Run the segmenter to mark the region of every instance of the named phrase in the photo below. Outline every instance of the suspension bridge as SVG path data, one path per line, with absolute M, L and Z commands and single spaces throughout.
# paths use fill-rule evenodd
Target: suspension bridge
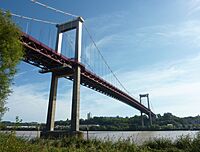
M 21 41 L 25 49 L 25 53 L 23 61 L 33 65 L 40 68 L 40 73 L 52 73 L 51 82 L 49 101 L 46 126 L 46 131 L 54 131 L 54 125 L 56 101 L 58 78 L 65 78 L 73 81 L 72 105 L 71 122 L 71 132 L 79 132 L 80 93 L 80 85 L 82 85 L 105 95 L 120 101 L 134 108 L 138 109 L 141 113 L 141 119 L 143 113 L 149 116 L 150 121 L 152 124 L 152 117 L 155 117 L 155 114 L 151 111 L 148 99 L 148 107 L 147 107 L 141 103 L 141 97 L 148 97 L 148 95 L 140 95 L 140 102 L 134 97 L 132 97 L 125 87 L 122 84 L 110 67 L 106 61 L 92 37 L 88 29 L 84 24 L 83 18 L 63 11 L 58 10 L 54 8 L 38 2 L 36 1 L 32 1 L 42 6 L 60 13 L 73 16 L 73 19 L 64 23 L 58 24 L 52 22 L 23 16 L 11 13 L 14 17 L 18 17 L 22 19 L 45 23 L 46 24 L 56 25 L 57 29 L 56 38 L 55 49 L 53 49 L 49 46 L 38 40 L 32 36 L 28 32 L 28 25 L 26 28 L 25 32 L 22 32 L 22 37 Z M 87 62 L 80 61 L 82 60 L 84 55 L 81 54 L 82 50 L 82 27 L 84 27 L 90 38 L 92 43 L 89 45 L 97 50 L 98 58 L 102 61 L 108 72 L 102 72 L 105 71 L 102 65 L 97 66 L 93 66 Z M 72 50 L 71 57 L 68 57 L 63 51 L 65 44 L 63 44 L 64 34 L 68 33 L 75 30 L 75 34 L 74 41 L 70 38 L 68 41 Z M 106 75 L 111 75 L 115 79 L 115 83 L 106 79 Z M 84 61 L 88 59 L 94 61 L 97 65 L 100 60 L 93 59 L 89 56 Z M 96 71 L 94 67 L 101 67 L 100 73 Z

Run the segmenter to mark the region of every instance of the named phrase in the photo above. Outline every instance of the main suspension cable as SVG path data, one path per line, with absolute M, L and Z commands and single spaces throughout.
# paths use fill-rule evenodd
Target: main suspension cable
M 92 42 L 100 55 L 105 64 L 108 68 L 117 81 L 124 90 L 128 93 L 130 92 L 123 86 L 123 85 L 112 70 L 103 56 L 100 50 L 95 42 L 92 37 L 88 29 L 84 23 L 83 26 L 87 32 Z
M 114 77 L 123 89 L 128 93 L 130 92 L 123 86 L 123 85 L 112 70 L 103 56 L 101 52 L 97 46 L 97 45 L 93 39 L 88 29 L 84 23 L 83 25 L 89 36 L 92 42 L 100 55 L 105 64 Z M 65 15 L 67 15 L 73 17 L 78 17 L 78 16 L 67 12 L 63 11 L 47 5 L 36 0 L 29 0 L 32 2 L 48 9 L 52 10 L 56 12 L 61 13 Z
M 53 22 L 40 19 L 29 17 L 21 15 L 16 14 L 11 12 L 10 13 L 9 11 L 10 15 L 24 19 L 28 20 L 37 21 L 35 22 L 40 22 L 48 24 L 57 25 L 58 23 Z M 3 13 L 6 13 L 6 11 L 3 11 Z
M 78 17 L 78 16 L 64 11 L 57 9 L 53 7 L 47 5 L 43 3 L 39 2 L 36 0 L 29 0 L 32 2 L 46 8 L 54 11 L 60 13 L 73 17 Z

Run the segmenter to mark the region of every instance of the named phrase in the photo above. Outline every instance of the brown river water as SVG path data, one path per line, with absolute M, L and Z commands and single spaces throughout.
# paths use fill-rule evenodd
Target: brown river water
M 157 138 L 165 138 L 170 139 L 173 141 L 175 141 L 178 137 L 183 136 L 189 135 L 192 139 L 193 138 L 197 135 L 198 131 L 89 131 L 88 134 L 88 138 L 90 139 L 109 140 L 113 141 L 124 140 L 129 140 L 137 144 L 141 144 L 146 141 Z M 30 139 L 35 138 L 40 136 L 40 132 L 38 131 L 16 131 L 16 135 L 21 137 Z M 87 139 L 87 132 L 84 132 L 84 138 Z

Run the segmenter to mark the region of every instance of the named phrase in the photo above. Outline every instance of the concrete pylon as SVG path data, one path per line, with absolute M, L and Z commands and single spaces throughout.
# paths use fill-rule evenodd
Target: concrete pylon
M 75 68 L 74 75 L 73 86 L 72 103 L 71 123 L 71 132 L 78 132 L 79 130 L 79 126 L 80 108 L 80 89 L 81 73 L 81 69 L 78 64 Z M 75 59 L 79 64 L 81 61 L 81 50 L 82 32 L 82 26 L 83 20 L 82 18 L 78 18 L 77 22 L 76 33 L 75 51 Z
M 52 73 L 51 84 L 49 99 L 49 103 L 48 110 L 46 126 L 46 131 L 54 131 L 55 116 L 56 104 L 57 91 L 58 79 L 58 75 L 57 77 L 55 73 Z M 62 39 L 63 33 L 60 33 L 58 28 L 57 35 L 55 49 L 55 50 L 57 53 L 61 53 Z
M 80 17 L 77 18 L 77 19 L 61 24 L 57 25 L 58 30 L 57 33 L 57 39 L 56 44 L 57 52 L 61 54 L 61 50 L 63 33 L 72 30 L 76 30 L 75 49 L 75 53 L 74 58 L 77 63 L 80 63 L 81 61 L 81 52 L 82 34 L 82 23 L 85 21 Z M 71 123 L 71 132 L 75 132 L 79 131 L 79 126 L 80 100 L 80 89 L 81 73 L 81 69 L 78 64 L 74 67 L 73 80 L 73 89 L 72 100 L 72 104 Z
M 56 104 L 57 91 L 58 81 L 58 76 L 56 76 L 56 74 L 52 72 L 51 85 L 50 89 L 49 102 L 47 117 L 46 127 L 46 131 L 54 131 L 55 116 Z M 61 53 L 61 49 L 62 39 L 63 33 L 61 33 L 60 34 L 59 29 L 58 29 L 56 41 L 55 50 L 57 53 Z
M 49 103 L 47 117 L 46 127 L 46 131 L 54 131 L 54 122 L 55 118 L 56 102 L 57 90 L 58 78 L 53 72 L 52 74 L 51 83 L 50 94 L 49 99 Z
M 76 19 L 62 24 L 57 24 L 57 32 L 56 45 L 55 49 L 57 53 L 61 54 L 62 46 L 62 41 L 63 33 L 68 31 L 71 30 L 76 29 L 75 51 L 75 59 L 77 63 L 81 63 L 81 50 L 82 30 L 82 24 L 84 21 L 80 16 Z M 79 125 L 80 97 L 80 87 L 81 73 L 81 69 L 78 65 L 74 68 L 74 72 L 73 79 L 74 77 L 73 86 L 72 105 L 71 124 L 71 131 L 74 132 L 79 131 Z M 58 76 L 54 73 L 52 73 L 51 86 L 50 90 L 49 103 L 48 110 L 46 127 L 46 131 L 54 131 L 54 124 L 55 116 L 56 102 L 57 90 L 58 80 Z
M 139 95 L 140 97 L 140 103 L 142 103 L 142 98 L 145 97 L 147 98 L 147 102 L 149 111 L 148 117 L 149 116 L 150 125 L 152 125 L 152 117 L 150 108 L 149 95 L 150 94 L 141 94 Z M 142 128 L 144 126 L 144 122 L 142 112 L 141 113 L 141 114 Z
M 149 112 L 149 118 L 150 124 L 152 127 L 152 117 L 150 107 L 149 98 L 149 94 L 147 94 L 147 99 Z
M 143 128 L 144 126 L 143 114 L 141 110 L 141 124 Z M 140 104 L 142 104 L 142 98 L 140 94 Z
M 80 109 L 80 69 L 81 71 L 80 67 L 76 67 L 74 73 L 73 89 L 72 98 L 72 104 L 71 119 L 71 132 L 75 132 L 79 131 L 79 125 Z

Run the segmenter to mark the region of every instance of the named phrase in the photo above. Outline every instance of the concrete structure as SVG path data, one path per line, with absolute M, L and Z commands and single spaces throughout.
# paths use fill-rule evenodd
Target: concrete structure
M 51 86 L 50 90 L 49 103 L 48 110 L 46 127 L 46 131 L 54 131 L 54 121 L 55 117 L 56 101 L 57 90 L 58 78 L 73 74 L 73 85 L 72 104 L 71 123 L 71 132 L 75 132 L 79 131 L 79 125 L 80 97 L 80 83 L 81 73 L 81 69 L 78 64 L 74 67 L 74 69 L 73 73 L 67 71 L 63 74 L 62 72 L 62 75 L 58 75 L 58 70 L 57 68 L 57 72 L 52 72 Z M 78 19 L 69 22 L 58 25 L 57 26 L 57 34 L 56 45 L 55 49 L 57 53 L 61 54 L 62 46 L 62 41 L 63 33 L 74 29 L 76 30 L 75 49 L 75 54 L 74 59 L 76 63 L 80 63 L 81 61 L 81 50 L 82 30 L 82 23 L 85 21 L 80 17 L 76 18 Z
M 147 102 L 149 111 L 148 117 L 149 115 L 150 125 L 152 125 L 152 116 L 150 108 L 149 98 L 149 94 L 141 94 L 139 95 L 140 97 L 140 102 L 142 105 L 142 98 L 145 98 L 143 97 L 147 98 Z M 143 114 L 141 110 L 141 124 L 143 128 L 144 126 Z
M 143 114 L 141 110 L 141 124 L 143 128 L 144 126 Z M 140 104 L 142 104 L 142 98 L 140 94 Z
M 89 70 L 82 64 L 80 63 L 81 43 L 81 32 L 82 24 L 83 20 L 80 18 L 76 18 L 78 19 L 59 25 L 57 25 L 58 29 L 56 48 L 56 51 L 50 48 L 41 42 L 31 36 L 27 34 L 22 32 L 22 38 L 20 39 L 25 49 L 25 54 L 23 60 L 24 61 L 41 69 L 40 73 L 45 73 L 52 72 L 51 88 L 50 91 L 49 104 L 47 120 L 47 131 L 43 133 L 47 135 L 50 134 L 54 134 L 54 122 L 56 102 L 57 86 L 59 77 L 63 77 L 74 82 L 73 87 L 73 93 L 72 116 L 72 124 L 71 128 L 72 132 L 77 132 L 79 129 L 79 117 L 80 95 L 80 84 L 88 88 L 120 101 L 132 107 L 137 109 L 143 113 L 153 117 L 157 116 L 150 110 L 150 107 L 147 107 L 139 102 L 139 101 L 132 97 L 115 86 Z M 62 33 L 70 30 L 75 28 L 76 32 L 76 46 L 75 59 L 70 59 L 62 55 L 60 55 L 61 51 L 62 41 L 61 42 L 62 37 Z
M 55 112 L 56 106 L 56 102 L 57 88 L 58 80 L 58 76 L 53 73 L 52 74 L 51 83 L 50 94 L 49 99 L 49 103 L 47 117 L 46 130 L 49 131 L 53 131 L 54 129 Z

